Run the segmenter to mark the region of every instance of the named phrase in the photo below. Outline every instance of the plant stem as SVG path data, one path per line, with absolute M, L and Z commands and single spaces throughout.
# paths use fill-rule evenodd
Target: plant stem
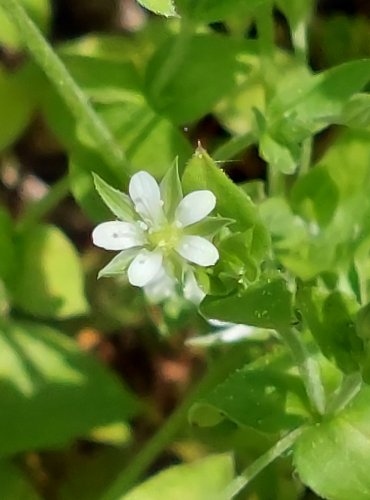
M 272 1 L 268 1 L 256 10 L 256 23 L 258 35 L 259 52 L 261 63 L 262 76 L 264 83 L 266 102 L 269 98 L 274 85 L 274 76 L 275 72 L 274 63 L 274 51 L 275 47 L 274 42 L 274 29 L 273 6 Z
M 241 152 L 256 141 L 255 135 L 250 132 L 239 136 L 235 136 L 219 147 L 214 151 L 212 155 L 215 160 L 220 161 L 226 161 L 234 158 L 237 154 Z
M 50 187 L 49 192 L 41 199 L 29 205 L 22 216 L 18 223 L 18 228 L 23 229 L 37 223 L 50 211 L 59 204 L 59 202 L 65 198 L 69 192 L 69 177 L 65 176 Z
M 358 372 L 348 375 L 344 376 L 341 386 L 328 405 L 327 414 L 336 414 L 343 410 L 353 399 L 358 393 L 361 388 L 362 382 L 362 375 Z
M 85 126 L 95 144 L 97 149 L 107 163 L 115 176 L 119 174 L 121 179 L 123 169 L 127 167 L 128 163 L 124 153 L 121 148 L 116 142 L 110 131 L 90 104 L 86 96 L 73 79 L 63 63 L 43 36 L 40 31 L 17 0 L 0 0 L 0 5 L 7 13 L 18 29 L 29 52 L 54 86 L 67 106 L 79 122 Z M 123 174 L 128 178 L 128 173 Z
M 294 328 L 288 328 L 284 329 L 279 329 L 279 333 L 289 348 L 297 365 L 306 389 L 307 394 L 311 402 L 313 408 L 318 414 L 323 415 L 326 407 L 325 394 L 321 379 L 319 368 L 317 363 L 313 358 L 305 344 L 300 333 Z
M 271 448 L 256 460 L 249 466 L 237 477 L 229 485 L 220 498 L 229 500 L 233 498 L 255 478 L 259 473 L 290 448 L 304 431 L 305 427 L 303 426 L 293 431 L 280 440 Z
M 167 445 L 172 442 L 181 429 L 187 422 L 187 414 L 190 408 L 203 394 L 217 383 L 223 380 L 231 370 L 237 368 L 241 363 L 244 358 L 244 353 L 240 353 L 240 357 L 230 359 L 224 358 L 208 371 L 204 377 L 181 403 L 155 435 L 148 441 L 144 447 L 133 459 L 130 463 L 116 479 L 101 500 L 118 500 L 136 483 L 151 464 Z

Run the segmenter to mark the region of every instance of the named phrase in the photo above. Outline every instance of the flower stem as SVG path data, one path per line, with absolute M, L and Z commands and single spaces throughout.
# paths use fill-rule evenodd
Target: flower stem
M 7 13 L 18 29 L 29 52 L 54 86 L 65 103 L 79 122 L 85 126 L 95 144 L 97 149 L 104 159 L 114 175 L 118 173 L 122 178 L 122 171 L 128 164 L 124 152 L 116 142 L 110 131 L 90 104 L 87 97 L 73 79 L 63 63 L 43 36 L 38 28 L 30 18 L 18 0 L 0 0 L 0 5 Z M 123 174 L 128 178 L 128 173 Z
M 304 431 L 305 427 L 303 426 L 297 429 L 296 429 L 277 442 L 276 444 L 261 456 L 250 465 L 238 476 L 231 482 L 223 493 L 219 500 L 226 499 L 228 500 L 233 498 L 255 478 L 259 473 L 290 448 Z
M 313 408 L 319 415 L 324 415 L 326 406 L 325 394 L 321 379 L 320 373 L 318 365 L 307 348 L 300 333 L 294 328 L 283 328 L 278 330 L 280 335 L 290 350 L 297 365 L 299 370 L 309 398 Z
M 157 433 L 148 441 L 144 447 L 133 459 L 129 464 L 116 479 L 111 486 L 103 496 L 101 500 L 116 500 L 124 495 L 140 478 L 157 457 L 168 444 L 172 442 L 175 437 L 179 432 L 187 423 L 187 414 L 190 408 L 205 392 L 224 379 L 231 370 L 235 369 L 241 365 L 244 358 L 244 353 L 240 353 L 240 357 L 238 356 L 227 359 L 227 356 L 221 360 L 210 369 L 203 378 L 170 416 Z

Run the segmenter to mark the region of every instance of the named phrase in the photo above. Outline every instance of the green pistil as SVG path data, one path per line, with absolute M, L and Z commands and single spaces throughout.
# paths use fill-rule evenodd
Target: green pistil
M 177 245 L 182 235 L 182 229 L 173 224 L 172 225 L 168 224 L 160 229 L 151 233 L 149 233 L 148 238 L 151 245 L 156 248 L 158 247 L 162 249 L 162 251 L 166 253 L 170 253 Z

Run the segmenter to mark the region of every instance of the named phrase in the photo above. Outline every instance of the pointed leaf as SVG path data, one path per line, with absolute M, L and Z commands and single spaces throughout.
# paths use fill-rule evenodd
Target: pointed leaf
M 138 0 L 138 3 L 147 9 L 157 14 L 162 15 L 166 17 L 177 17 L 175 6 L 173 0 Z
M 179 175 L 178 164 L 178 159 L 177 157 L 174 163 L 166 173 L 163 178 L 160 185 L 161 197 L 164 203 L 163 208 L 169 220 L 173 219 L 176 209 L 183 197 L 182 187 Z
M 106 277 L 110 277 L 119 275 L 123 275 L 127 269 L 127 268 L 137 254 L 139 250 L 136 248 L 133 249 L 125 250 L 121 252 L 116 256 L 102 269 L 100 271 L 97 278 Z

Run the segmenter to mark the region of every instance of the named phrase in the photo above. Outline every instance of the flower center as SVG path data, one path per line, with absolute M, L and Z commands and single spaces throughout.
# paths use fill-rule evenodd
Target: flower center
M 149 233 L 148 238 L 150 243 L 155 247 L 159 247 L 162 251 L 166 253 L 170 253 L 177 245 L 182 235 L 182 230 L 174 224 L 168 224 L 153 232 Z

